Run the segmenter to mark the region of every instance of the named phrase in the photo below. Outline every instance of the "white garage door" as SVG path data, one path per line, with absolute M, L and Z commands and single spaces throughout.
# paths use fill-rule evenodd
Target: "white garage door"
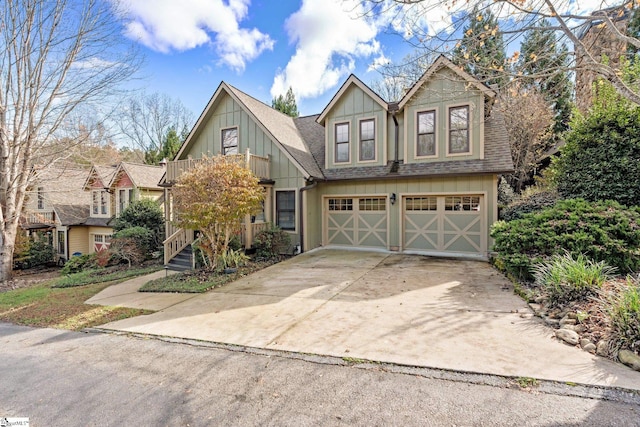
M 486 213 L 483 197 L 479 195 L 422 196 L 403 196 L 403 250 L 410 250 L 432 252 L 486 255 L 486 235 L 485 231 Z
M 333 245 L 370 248 L 388 248 L 387 196 L 380 197 L 349 197 L 327 198 L 325 203 L 327 211 L 326 222 L 326 240 L 329 245 Z

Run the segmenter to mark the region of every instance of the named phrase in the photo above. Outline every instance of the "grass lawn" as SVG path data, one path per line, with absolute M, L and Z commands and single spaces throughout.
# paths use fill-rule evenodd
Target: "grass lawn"
M 128 278 L 152 273 L 161 270 L 163 266 L 155 265 L 150 267 L 140 268 L 117 269 L 109 268 L 88 270 L 68 275 L 62 276 L 51 283 L 51 287 L 58 288 L 75 287 L 84 285 L 115 281 L 121 281 Z
M 280 261 L 278 258 L 273 260 L 257 261 L 252 261 L 248 265 L 238 268 L 236 273 L 226 274 L 202 270 L 193 272 L 187 272 L 171 275 L 148 282 L 139 289 L 140 292 L 167 292 L 190 293 L 202 293 L 238 279 L 251 273 L 267 267 Z
M 112 271 L 105 274 L 98 274 L 94 271 L 78 273 L 47 281 L 33 286 L 0 293 L 0 321 L 23 325 L 38 327 L 48 327 L 72 330 L 78 330 L 144 314 L 149 314 L 153 311 L 128 308 L 91 305 L 84 304 L 85 301 L 107 287 L 130 277 L 159 270 L 154 266 L 150 272 L 149 268 Z M 66 287 L 56 289 L 61 283 Z M 92 281 L 95 283 L 85 284 Z

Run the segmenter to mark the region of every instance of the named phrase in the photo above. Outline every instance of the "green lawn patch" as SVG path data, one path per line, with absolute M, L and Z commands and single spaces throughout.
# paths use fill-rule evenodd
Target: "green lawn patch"
M 280 260 L 274 259 L 257 262 L 253 261 L 246 265 L 238 268 L 235 273 L 227 274 L 217 272 L 202 270 L 185 272 L 171 275 L 157 279 L 148 282 L 139 289 L 140 292 L 163 292 L 186 293 L 202 293 L 221 286 L 276 263 Z
M 88 270 L 63 276 L 51 282 L 51 287 L 56 288 L 64 288 L 81 286 L 85 285 L 115 281 L 152 273 L 162 269 L 163 266 L 155 265 L 153 266 L 138 268 L 128 268 L 124 269 L 121 267 Z
M 101 283 L 62 289 L 52 288 L 50 282 L 31 287 L 0 293 L 0 321 L 23 325 L 39 327 L 48 327 L 72 330 L 77 330 L 144 314 L 149 314 L 153 311 L 128 308 L 88 305 L 83 302 L 110 285 L 112 283 Z

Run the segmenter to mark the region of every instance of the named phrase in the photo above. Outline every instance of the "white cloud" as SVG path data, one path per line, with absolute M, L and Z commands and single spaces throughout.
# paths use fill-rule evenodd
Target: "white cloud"
M 125 22 L 125 33 L 128 37 L 137 41 L 154 50 L 165 53 L 174 50 L 183 51 L 207 44 L 212 45 L 220 57 L 220 63 L 227 65 L 236 70 L 241 71 L 245 68 L 246 63 L 256 58 L 265 50 L 273 49 L 274 42 L 269 35 L 261 32 L 257 29 L 240 28 L 240 22 L 247 17 L 250 0 L 230 0 L 226 3 L 221 0 L 183 0 L 179 2 L 172 0 L 155 0 L 151 3 L 147 0 L 123 0 L 119 10 Z
M 363 12 L 361 5 L 356 0 L 303 0 L 301 8 L 287 19 L 285 26 L 290 42 L 296 44 L 296 51 L 284 69 L 278 72 L 274 79 L 271 91 L 273 97 L 283 94 L 291 87 L 299 99 L 318 96 L 334 86 L 347 75 L 355 69 L 355 58 L 367 58 L 381 52 L 380 43 L 375 39 L 380 27 L 370 19 L 357 19 Z

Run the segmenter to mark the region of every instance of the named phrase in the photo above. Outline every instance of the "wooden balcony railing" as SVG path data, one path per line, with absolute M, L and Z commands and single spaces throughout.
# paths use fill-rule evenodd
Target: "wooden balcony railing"
M 189 230 L 179 229 L 171 235 L 163 242 L 164 246 L 164 263 L 165 265 L 169 263 L 169 261 L 182 251 L 187 245 L 191 244 L 194 240 L 194 230 Z
M 245 165 L 259 178 L 264 179 L 270 179 L 270 161 L 269 157 L 256 156 L 250 153 L 248 149 L 245 154 L 231 155 L 241 163 Z M 167 163 L 166 178 L 166 182 L 170 184 L 176 182 L 177 178 L 183 173 L 189 170 L 202 161 L 201 159 L 187 159 L 183 160 L 170 161 Z
M 52 224 L 55 222 L 54 213 L 53 211 L 29 211 L 26 216 L 26 220 L 28 224 Z

